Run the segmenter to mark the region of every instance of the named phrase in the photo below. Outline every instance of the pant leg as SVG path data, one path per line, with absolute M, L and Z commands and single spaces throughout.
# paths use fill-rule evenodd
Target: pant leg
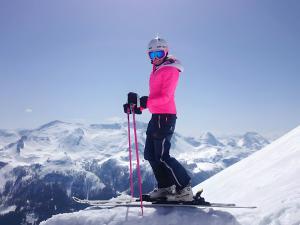
M 149 161 L 150 164 L 152 168 L 154 174 L 157 181 L 157 184 L 158 188 L 164 188 L 172 186 L 174 183 L 173 179 L 171 179 L 171 176 L 169 170 L 167 170 L 165 166 L 160 162 L 154 161 Z
M 156 160 L 155 153 L 154 139 L 150 136 L 152 135 L 147 135 L 146 139 L 146 143 L 144 153 L 144 158 L 149 161 L 151 167 L 153 171 L 155 177 L 157 181 L 158 188 L 163 188 L 172 186 L 174 183 L 173 179 L 171 179 L 171 175 L 169 170 L 165 167 L 163 163 L 158 160 Z
M 158 187 L 167 187 L 175 184 L 179 190 L 180 189 L 186 186 L 190 182 L 190 178 L 187 173 L 183 166 L 174 158 L 170 157 L 169 153 L 171 145 L 171 140 L 175 127 L 176 119 L 176 115 L 161 115 L 152 117 L 148 125 L 147 132 L 147 136 L 144 155 L 145 159 L 149 161 L 154 173 L 158 183 Z
M 154 139 L 154 145 L 156 162 L 160 162 L 167 171 L 168 169 L 168 178 L 169 182 L 175 184 L 178 189 L 181 189 L 188 185 L 191 179 L 187 173 L 184 167 L 173 157 L 171 157 L 169 153 L 171 145 L 171 141 L 172 135 L 168 135 L 162 139 Z

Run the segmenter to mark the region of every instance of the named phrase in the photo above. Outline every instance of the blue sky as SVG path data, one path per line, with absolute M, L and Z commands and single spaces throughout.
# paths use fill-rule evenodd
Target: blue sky
M 197 134 L 203 131 L 209 131 L 219 134 L 241 133 L 247 131 L 257 131 L 268 136 L 279 135 L 300 124 L 300 2 L 296 0 L 279 1 L 275 0 L 254 1 L 230 0 L 226 1 L 196 0 L 177 1 L 177 0 L 152 1 L 130 0 L 94 0 L 89 1 L 67 0 L 28 1 L 4 0 L 0 2 L 0 116 L 0 128 L 33 128 L 54 119 L 94 123 L 102 122 L 111 117 L 125 117 L 122 111 L 122 105 L 125 101 L 127 92 L 134 91 L 142 95 L 148 95 L 148 82 L 151 66 L 146 54 L 146 47 L 150 39 L 157 33 L 169 41 L 170 52 L 181 60 L 186 70 L 181 75 L 176 94 L 176 98 L 178 114 L 177 129 L 185 134 Z M 137 119 L 147 122 L 151 115 L 147 112 Z

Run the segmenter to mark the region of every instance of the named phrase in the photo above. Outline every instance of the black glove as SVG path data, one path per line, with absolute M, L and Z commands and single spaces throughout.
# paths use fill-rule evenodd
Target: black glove
M 135 104 L 133 111 L 134 109 L 134 113 L 137 114 L 142 114 L 142 110 L 141 112 L 140 108 L 138 108 Z M 127 111 L 130 106 L 127 102 L 126 104 L 123 105 L 124 112 L 127 114 Z M 130 114 L 132 113 L 130 109 L 129 115 Z
M 140 106 L 139 103 L 139 98 L 138 94 L 133 92 L 129 92 L 128 94 L 128 98 L 127 103 L 130 104 L 134 104 L 138 106 L 138 107 Z
M 140 99 L 140 106 L 145 109 L 147 108 L 147 106 L 148 96 L 142 96 Z

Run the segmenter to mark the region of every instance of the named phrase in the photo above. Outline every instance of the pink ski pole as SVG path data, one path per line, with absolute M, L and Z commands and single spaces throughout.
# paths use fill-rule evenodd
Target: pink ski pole
M 131 110 L 129 106 L 127 109 L 128 128 L 128 138 L 129 148 L 129 152 L 130 168 L 130 187 L 131 195 L 132 199 L 134 197 L 133 184 L 132 167 L 132 158 L 131 143 L 130 126 L 130 119 L 129 115 Z
M 143 208 L 142 191 L 142 182 L 140 170 L 139 157 L 138 145 L 137 138 L 136 128 L 135 113 L 133 108 L 130 109 L 132 109 L 133 119 L 134 132 L 135 140 L 136 153 L 137 167 L 138 178 L 139 188 L 140 199 L 142 215 L 143 217 Z

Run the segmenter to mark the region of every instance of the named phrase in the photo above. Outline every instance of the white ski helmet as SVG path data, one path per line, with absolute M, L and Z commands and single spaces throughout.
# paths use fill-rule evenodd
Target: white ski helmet
M 167 41 L 161 38 L 157 35 L 156 37 L 149 42 L 148 47 L 148 52 L 163 50 L 166 54 L 168 51 L 168 45 Z

